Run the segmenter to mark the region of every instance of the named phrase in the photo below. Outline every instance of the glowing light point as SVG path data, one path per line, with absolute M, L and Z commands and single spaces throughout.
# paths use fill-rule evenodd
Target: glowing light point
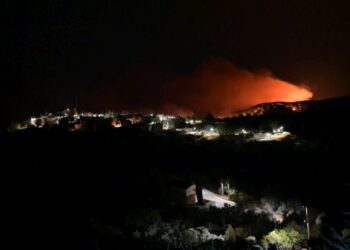
M 36 126 L 36 118 L 31 117 L 30 120 L 30 124 L 34 126 Z

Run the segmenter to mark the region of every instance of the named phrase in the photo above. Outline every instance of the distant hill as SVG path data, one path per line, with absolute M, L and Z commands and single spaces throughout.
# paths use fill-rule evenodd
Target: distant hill
M 252 116 L 269 115 L 288 114 L 304 112 L 312 112 L 330 113 L 345 114 L 349 111 L 350 107 L 350 97 L 349 96 L 345 97 L 341 97 L 329 99 L 321 100 L 316 100 L 296 102 L 282 102 L 264 103 L 256 105 L 250 108 L 237 113 L 236 116 Z

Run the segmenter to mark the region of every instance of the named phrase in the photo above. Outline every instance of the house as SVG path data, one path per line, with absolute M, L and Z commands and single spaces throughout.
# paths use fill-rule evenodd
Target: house
M 225 198 L 205 188 L 202 188 L 203 206 L 205 208 L 209 208 L 210 206 L 218 208 L 229 207 L 236 206 L 236 203 Z M 186 195 L 187 203 L 190 204 L 196 204 L 198 203 L 198 199 L 197 194 L 198 191 L 195 184 L 192 185 L 186 189 Z

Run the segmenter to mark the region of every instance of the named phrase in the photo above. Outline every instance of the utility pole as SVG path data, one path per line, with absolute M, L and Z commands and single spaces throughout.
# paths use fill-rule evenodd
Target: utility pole
M 203 204 L 203 194 L 202 185 L 200 180 L 197 180 L 195 184 L 196 186 L 196 192 L 198 204 L 201 205 Z
M 221 180 L 220 186 L 221 184 L 220 189 L 221 196 L 225 195 L 224 194 L 224 187 L 223 180 Z
M 311 237 L 310 228 L 309 217 L 308 208 L 306 205 L 305 208 L 306 219 L 305 219 L 307 231 L 307 238 L 309 241 Z

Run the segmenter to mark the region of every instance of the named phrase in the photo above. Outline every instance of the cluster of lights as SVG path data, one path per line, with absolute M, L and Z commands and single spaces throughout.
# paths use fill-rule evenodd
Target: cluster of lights
M 117 115 L 110 112 L 106 113 L 78 113 L 75 111 L 71 112 L 68 108 L 61 113 L 55 115 L 50 113 L 39 117 L 32 117 L 23 124 L 17 129 L 23 129 L 32 126 L 39 128 L 49 125 L 69 124 L 70 128 L 67 130 L 74 131 L 84 129 L 90 129 L 89 119 L 87 121 L 80 119 L 85 117 L 106 119 L 111 118 L 110 126 L 114 128 L 118 128 L 122 127 L 122 120 L 127 120 L 131 122 L 131 124 L 141 123 L 144 117 L 138 114 Z M 185 118 L 185 123 L 191 125 L 187 127 L 176 128 L 176 116 L 160 114 L 151 115 L 151 119 L 145 126 L 149 126 L 149 131 L 168 130 L 175 130 L 184 134 L 197 136 L 209 140 L 217 139 L 220 135 L 218 131 L 212 126 L 200 126 L 202 125 L 194 126 L 202 123 L 202 120 L 196 118 L 190 117 Z M 282 140 L 291 134 L 284 130 L 284 126 L 280 126 L 268 132 L 257 132 L 242 128 L 233 133 L 237 136 L 244 136 L 245 140 L 265 141 Z M 62 123 L 62 118 L 69 118 Z M 258 113 L 263 110 L 258 108 Z M 292 108 L 295 106 L 289 106 Z
M 158 120 L 162 122 L 163 121 L 174 119 L 177 117 L 174 116 L 161 114 L 157 114 L 156 117 Z
M 292 103 L 294 104 L 286 104 L 286 108 L 287 107 L 294 112 L 300 112 L 302 111 L 302 107 L 301 103 L 295 103 L 297 104 Z
M 284 131 L 284 126 L 280 126 L 280 127 L 273 129 L 272 132 L 255 132 L 247 130 L 243 128 L 234 133 L 234 135 L 239 136 L 241 136 L 252 135 L 248 137 L 250 138 L 246 138 L 246 140 L 251 141 L 277 141 L 282 140 L 291 135 L 290 134 L 290 133 L 286 131 Z
M 241 129 L 237 132 L 236 132 L 233 134 L 237 136 L 242 135 L 246 135 L 250 133 L 245 129 L 243 129 L 245 128 Z
M 202 120 L 198 119 L 189 119 L 185 121 L 186 124 L 193 125 L 201 124 L 202 122 Z
M 278 127 L 280 128 L 274 129 L 273 128 L 273 133 L 280 133 L 284 131 L 284 127 L 282 126 Z
M 215 129 L 214 127 L 202 128 L 193 127 L 191 128 L 177 128 L 176 131 L 180 132 L 186 135 L 191 135 L 201 137 L 207 140 L 212 140 L 217 139 L 220 135 Z
M 236 114 L 236 116 L 240 116 L 241 115 L 245 117 L 248 116 L 260 116 L 265 114 L 269 112 L 270 111 L 276 110 L 281 108 L 287 110 L 289 110 L 293 112 L 301 112 L 303 109 L 302 103 L 282 103 L 278 102 L 276 103 L 262 104 L 254 107 L 250 109 L 240 113 Z

